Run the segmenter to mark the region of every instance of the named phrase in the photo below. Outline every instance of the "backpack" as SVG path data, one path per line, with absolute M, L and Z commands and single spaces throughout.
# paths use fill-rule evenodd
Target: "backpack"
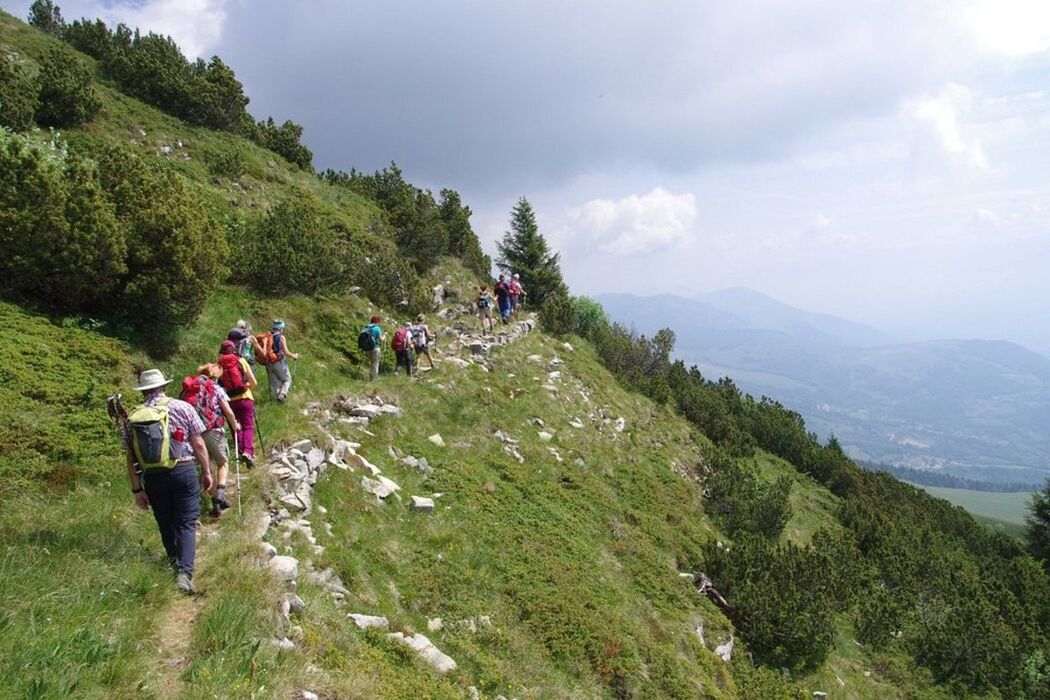
M 360 333 L 358 337 L 357 344 L 360 349 L 367 352 L 374 350 L 377 346 L 376 337 L 372 331 L 373 325 L 368 325 Z
M 489 296 L 483 295 L 478 297 L 476 304 L 478 309 L 484 309 L 489 308 L 490 304 Z
M 233 354 L 227 354 L 219 356 L 219 364 L 222 369 L 222 374 L 218 381 L 230 398 L 235 398 L 240 396 L 247 392 L 248 388 L 240 363 L 241 358 Z
M 274 335 L 270 332 L 266 332 L 256 336 L 262 351 L 256 359 L 260 363 L 264 365 L 272 364 L 281 360 L 282 358 L 275 350 Z
M 400 327 L 394 334 L 391 344 L 391 348 L 396 352 L 402 352 L 406 349 L 408 341 L 409 332 L 407 327 Z
M 250 367 L 256 363 L 254 352 L 254 348 L 248 336 L 238 341 L 236 347 L 238 357 L 245 359 L 249 364 Z
M 167 397 L 161 397 L 154 406 L 141 405 L 132 410 L 128 417 L 129 429 L 129 443 L 136 461 L 142 469 L 157 468 L 173 468 L 176 463 L 172 448 L 169 427 L 169 410 Z
M 221 410 L 214 410 L 218 409 L 215 382 L 209 378 L 203 378 L 199 376 L 187 376 L 182 383 L 182 400 L 194 407 L 204 424 L 207 430 L 223 427 L 224 421 Z
M 425 330 L 425 326 L 421 325 L 413 325 L 410 329 L 413 347 L 417 350 L 425 349 L 428 343 L 427 335 Z

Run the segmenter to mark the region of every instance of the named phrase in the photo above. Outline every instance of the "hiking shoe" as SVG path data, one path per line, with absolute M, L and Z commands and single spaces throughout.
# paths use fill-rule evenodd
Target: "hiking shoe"
M 179 590 L 188 595 L 196 595 L 198 592 L 194 585 L 189 575 L 183 572 L 179 572 L 176 577 L 176 586 Z
M 248 469 L 251 469 L 255 467 L 255 463 L 253 455 L 245 453 L 241 455 L 241 459 Z

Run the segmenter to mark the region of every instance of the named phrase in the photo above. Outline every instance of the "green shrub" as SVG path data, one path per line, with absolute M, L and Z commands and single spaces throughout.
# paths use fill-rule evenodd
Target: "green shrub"
M 38 88 L 23 64 L 4 55 L 0 55 L 0 126 L 16 131 L 24 131 L 30 129 L 33 125 L 38 102 Z
M 249 125 L 247 133 L 248 137 L 259 145 L 281 156 L 286 160 L 305 170 L 312 170 L 313 152 L 301 142 L 303 127 L 295 122 L 288 120 L 278 127 L 271 116 L 266 120 Z
M 42 126 L 59 127 L 77 126 L 91 121 L 102 106 L 93 88 L 94 77 L 91 70 L 82 63 L 74 52 L 63 46 L 55 46 L 48 53 L 42 64 L 38 78 L 39 88 L 39 106 L 36 113 L 36 119 Z
M 777 539 L 791 516 L 790 500 L 791 480 L 784 476 L 771 483 L 761 483 L 753 469 L 749 469 L 727 456 L 718 460 L 720 466 L 706 482 L 711 492 L 713 514 L 731 536 L 742 532 L 758 534 L 770 539 Z
M 0 287 L 7 296 L 32 299 L 56 310 L 96 312 L 107 307 L 120 277 L 125 271 L 125 245 L 123 232 L 105 195 L 92 164 L 66 153 L 52 144 L 36 142 L 24 137 L 0 134 L 0 246 L 6 252 L 0 261 Z
M 576 321 L 575 333 L 583 337 L 588 337 L 597 329 L 609 326 L 609 320 L 602 306 L 591 298 L 584 296 L 577 296 L 572 298 L 572 304 Z
M 574 331 L 578 325 L 572 300 L 562 290 L 547 296 L 540 310 L 540 320 L 544 330 L 556 336 L 563 336 Z
M 257 290 L 272 294 L 309 293 L 332 288 L 342 276 L 343 268 L 340 253 L 341 246 L 332 225 L 324 219 L 312 197 L 304 193 L 299 196 L 285 199 L 254 225 L 248 226 L 238 248 L 252 251 L 244 260 L 243 279 Z
M 242 177 L 246 173 L 247 164 L 244 154 L 239 150 L 231 148 L 222 150 L 206 152 L 204 158 L 210 174 L 214 176 L 235 179 Z

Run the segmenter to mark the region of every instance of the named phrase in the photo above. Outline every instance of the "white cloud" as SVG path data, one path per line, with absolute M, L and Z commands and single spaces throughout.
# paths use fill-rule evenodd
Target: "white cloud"
M 696 199 L 692 193 L 674 194 L 657 186 L 646 195 L 632 195 L 618 200 L 596 199 L 586 202 L 582 207 L 570 210 L 567 215 L 570 234 L 582 234 L 608 252 L 625 255 L 643 253 L 674 246 L 688 246 L 694 238 L 693 226 L 697 215 Z
M 927 122 L 932 128 L 937 136 L 944 151 L 950 155 L 962 157 L 970 164 L 981 169 L 988 168 L 988 161 L 981 144 L 976 138 L 965 138 L 959 116 L 970 112 L 973 99 L 973 92 L 965 86 L 951 83 L 936 96 L 926 96 L 917 101 L 914 107 L 914 114 L 920 121 Z
M 979 46 L 985 51 L 1013 56 L 1022 56 L 1041 53 L 1050 49 L 1050 4 L 1043 0 L 973 0 L 967 8 L 965 15 L 967 20 L 977 37 Z

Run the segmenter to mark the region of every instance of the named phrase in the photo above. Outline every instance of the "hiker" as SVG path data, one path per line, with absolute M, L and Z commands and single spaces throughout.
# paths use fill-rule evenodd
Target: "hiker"
M 282 319 L 275 319 L 270 333 L 264 335 L 260 344 L 266 359 L 266 368 L 268 376 L 270 393 L 277 401 L 281 402 L 285 401 L 292 382 L 292 378 L 287 361 L 289 357 L 298 360 L 300 356 L 290 350 L 285 336 L 286 324 Z M 266 347 L 268 341 L 270 347 Z
M 378 379 L 381 354 L 381 343 L 385 340 L 385 336 L 380 326 L 381 318 L 376 315 L 371 317 L 369 324 L 363 328 L 358 337 L 358 347 L 368 354 L 370 362 L 370 382 Z
M 184 401 L 167 397 L 164 389 L 170 382 L 159 369 L 150 369 L 141 373 L 136 391 L 142 391 L 144 401 L 129 414 L 129 433 L 124 435 L 129 477 L 136 504 L 141 510 L 152 508 L 169 562 L 175 571 L 177 588 L 188 594 L 197 593 L 192 581 L 194 569 L 197 521 L 199 517 L 201 488 L 210 491 L 213 481 L 207 448 L 203 436 L 205 427 L 195 409 Z M 199 482 L 194 457 L 200 468 Z
M 245 359 L 251 368 L 254 368 L 256 364 L 256 356 L 260 351 L 259 342 L 252 333 L 252 329 L 251 324 L 240 318 L 228 334 L 227 339 L 233 342 L 237 353 L 241 358 Z
M 510 315 L 510 289 L 508 283 L 506 282 L 505 275 L 501 274 L 494 290 L 497 297 L 501 321 L 505 324 L 507 323 Z
M 485 321 L 488 320 L 488 332 L 493 332 L 492 310 L 493 300 L 491 295 L 488 290 L 486 285 L 480 285 L 478 295 L 475 302 L 482 331 L 484 332 L 486 328 Z
M 235 435 L 240 432 L 241 427 L 230 406 L 228 396 L 222 386 L 215 381 L 223 375 L 220 365 L 210 363 L 199 366 L 197 376 L 188 376 L 183 381 L 181 399 L 195 408 L 205 427 L 203 436 L 210 460 L 215 467 L 215 481 L 209 492 L 212 500 L 212 517 L 219 517 L 223 511 L 230 507 L 226 494 L 229 458 L 224 422 L 228 422 Z
M 520 282 L 520 274 L 514 273 L 509 283 L 511 306 L 511 313 L 516 314 L 519 308 L 523 305 L 526 294 Z
M 429 345 L 434 339 L 433 335 L 426 324 L 425 317 L 423 314 L 418 314 L 415 320 L 415 324 L 410 327 L 412 345 L 415 352 L 415 361 L 418 366 L 421 356 L 426 356 L 431 370 L 435 367 L 429 351 Z
M 240 425 L 240 430 L 235 433 L 241 460 L 250 468 L 254 468 L 254 436 L 255 420 L 254 397 L 252 391 L 257 385 L 257 381 L 249 362 L 238 354 L 234 341 L 226 340 L 220 344 L 218 364 L 221 370 L 219 382 L 229 398 L 230 406 L 237 421 Z
M 414 372 L 412 351 L 411 344 L 411 335 L 408 324 L 404 324 L 396 330 L 391 341 L 391 347 L 394 351 L 396 355 L 396 362 L 394 374 L 398 374 L 403 365 L 406 369 L 407 376 L 412 377 Z

